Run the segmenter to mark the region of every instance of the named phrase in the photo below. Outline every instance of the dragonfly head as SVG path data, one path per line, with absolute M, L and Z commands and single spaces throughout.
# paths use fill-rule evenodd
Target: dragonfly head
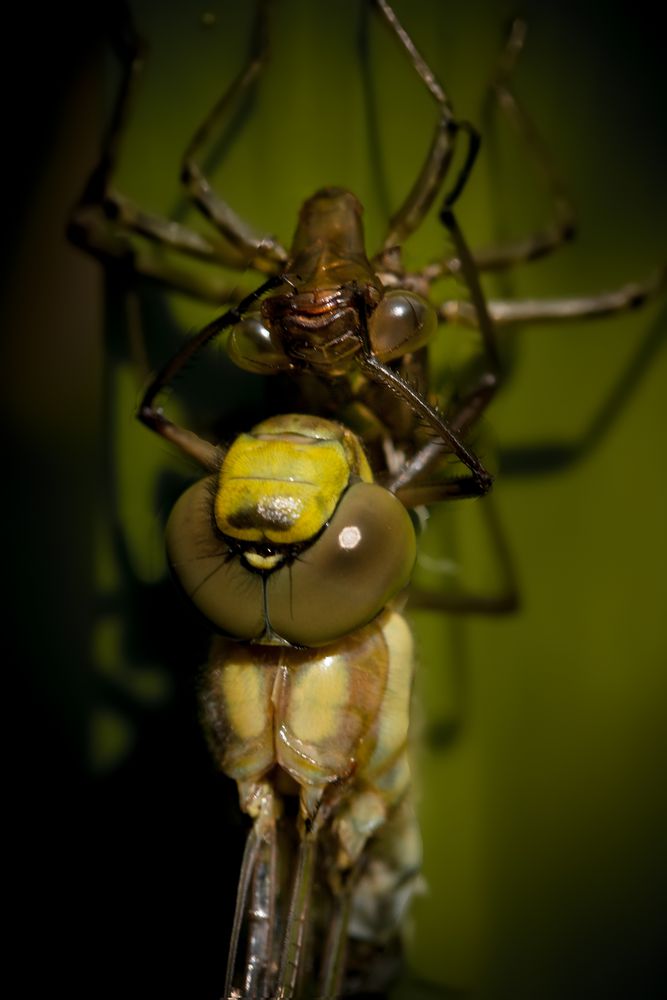
M 396 496 L 372 481 L 371 471 L 357 437 L 339 424 L 310 416 L 290 415 L 267 420 L 236 440 L 224 458 L 218 476 L 201 481 L 186 491 L 174 508 L 167 527 L 167 547 L 171 569 L 190 600 L 217 630 L 237 640 L 272 644 L 279 642 L 299 646 L 324 646 L 367 624 L 407 585 L 416 554 L 416 541 L 411 519 Z

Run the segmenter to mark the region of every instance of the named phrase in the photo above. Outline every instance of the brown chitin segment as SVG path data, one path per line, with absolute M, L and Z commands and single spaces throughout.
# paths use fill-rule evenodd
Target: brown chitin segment
M 382 287 L 367 258 L 362 220 L 363 206 L 352 193 L 342 188 L 331 187 L 320 190 L 303 203 L 294 237 L 287 266 L 288 273 L 294 272 L 298 277 L 299 290 L 312 291 L 353 282 L 371 285 L 381 293 Z
M 276 684 L 275 703 L 278 762 L 302 787 L 302 807 L 308 816 L 313 814 L 327 785 L 351 779 L 371 749 L 369 740 L 384 695 L 389 661 L 388 651 L 382 629 L 383 618 L 340 641 L 316 651 L 292 652 L 285 661 Z
M 360 309 L 370 314 L 382 298 L 383 289 L 365 254 L 361 204 L 350 192 L 337 188 L 325 188 L 306 201 L 301 211 L 286 269 L 290 286 L 288 292 L 271 296 L 262 302 L 261 311 L 264 323 L 277 334 L 286 353 L 294 363 L 304 365 L 332 376 L 347 371 L 351 360 L 361 349 L 364 324 Z

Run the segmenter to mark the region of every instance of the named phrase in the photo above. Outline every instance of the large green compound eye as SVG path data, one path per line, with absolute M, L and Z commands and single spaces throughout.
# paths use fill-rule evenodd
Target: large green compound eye
M 324 531 L 291 562 L 286 562 L 265 575 L 249 570 L 214 531 L 211 509 L 214 477 L 191 486 L 177 502 L 167 523 L 166 539 L 168 558 L 173 573 L 188 598 L 215 628 L 242 641 L 270 641 L 276 637 L 295 646 L 323 646 L 345 636 L 371 621 L 399 591 L 408 584 L 416 554 L 416 541 L 411 519 L 402 504 L 387 490 L 373 483 L 357 482 L 346 491 Z
M 228 546 L 214 531 L 212 517 L 212 498 L 217 478 L 210 477 L 196 483 L 184 492 L 175 505 L 167 523 L 165 539 L 169 564 L 173 575 L 188 598 L 216 629 L 244 641 L 250 641 L 261 636 L 265 628 L 262 578 L 256 574 L 249 573 L 235 556 L 231 558 Z
M 402 290 L 391 290 L 386 293 L 371 316 L 369 322 L 370 341 L 374 352 L 380 360 L 387 361 L 401 356 L 426 344 L 437 328 L 437 318 L 434 308 L 424 299 L 415 293 Z
M 273 630 L 294 645 L 321 646 L 340 638 L 371 621 L 409 581 L 416 555 L 416 540 L 412 522 L 406 510 L 393 494 L 376 483 L 356 483 L 347 490 L 325 530 L 312 545 L 303 550 L 294 562 L 271 575 L 267 582 L 268 611 Z

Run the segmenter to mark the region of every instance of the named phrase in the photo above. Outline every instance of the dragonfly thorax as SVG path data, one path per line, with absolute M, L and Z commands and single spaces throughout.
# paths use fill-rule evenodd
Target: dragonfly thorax
M 327 188 L 318 192 L 303 205 L 284 275 L 284 286 L 264 299 L 260 307 L 249 313 L 232 329 L 227 347 L 231 359 L 242 368 L 264 374 L 293 370 L 304 370 L 327 377 L 345 376 L 358 355 L 372 355 L 381 361 L 391 360 L 423 345 L 433 333 L 437 324 L 435 312 L 428 302 L 411 290 L 386 290 L 366 255 L 360 203 L 350 192 L 337 188 Z

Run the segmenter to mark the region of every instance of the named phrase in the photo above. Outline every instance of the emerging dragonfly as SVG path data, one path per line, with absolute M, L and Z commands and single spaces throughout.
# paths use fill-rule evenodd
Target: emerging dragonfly
M 319 396 L 317 408 L 329 406 L 335 413 L 366 394 L 369 380 L 394 395 L 449 448 L 472 474 L 465 491 L 480 494 L 489 489 L 490 477 L 477 457 L 465 447 L 465 432 L 478 420 L 506 376 L 497 341 L 497 328 L 552 320 L 567 321 L 634 309 L 664 285 L 664 270 L 616 290 L 595 295 L 546 300 L 486 301 L 480 283 L 480 272 L 501 270 L 551 253 L 574 235 L 575 221 L 569 198 L 533 125 L 511 88 L 511 76 L 525 40 L 525 24 L 519 19 L 512 26 L 490 87 L 491 98 L 522 138 L 545 181 L 553 202 L 554 222 L 539 231 L 509 243 L 470 250 L 453 211 L 470 175 L 480 143 L 476 128 L 456 117 L 449 97 L 386 0 L 368 0 L 367 6 L 386 24 L 438 109 L 431 144 L 414 184 L 390 220 L 378 251 L 367 257 L 361 226 L 361 206 L 351 193 L 325 188 L 305 204 L 290 254 L 275 237 L 256 234 L 214 190 L 203 168 L 227 120 L 251 92 L 268 59 L 269 0 L 259 0 L 251 47 L 243 69 L 194 134 L 182 157 L 181 174 L 187 193 L 216 231 L 207 237 L 173 220 L 146 212 L 114 189 L 114 176 L 130 103 L 143 67 L 145 46 L 128 19 L 118 29 L 117 46 L 123 61 L 124 77 L 99 165 L 92 174 L 70 223 L 71 238 L 119 270 L 218 303 L 238 300 L 239 283 L 223 284 L 215 274 L 194 272 L 186 265 L 189 258 L 274 276 L 239 309 L 216 319 L 186 344 L 153 385 L 143 404 L 148 408 L 169 380 L 214 337 L 238 324 L 226 343 L 231 358 L 243 368 L 264 374 L 312 375 L 337 382 L 329 404 Z M 460 324 L 479 328 L 483 350 L 477 365 L 464 375 L 445 418 L 429 398 L 429 391 L 410 368 L 410 360 L 422 345 L 434 339 L 435 321 L 422 302 L 436 282 L 449 274 L 464 280 L 471 300 L 448 299 L 435 305 L 438 325 Z M 444 199 L 440 216 L 454 246 L 454 254 L 409 273 L 402 263 L 401 245 L 419 228 L 438 195 Z M 336 231 L 328 257 L 320 253 L 318 242 L 326 228 Z M 280 290 L 243 320 L 243 315 L 266 290 Z M 466 141 L 462 165 L 446 187 L 463 137 Z M 438 444 L 421 461 L 425 466 L 439 450 Z M 175 257 L 161 255 L 163 248 L 175 252 Z M 384 341 L 374 334 L 382 327 Z
M 292 995 L 312 971 L 313 951 L 303 939 L 319 840 L 338 905 L 321 961 L 324 993 L 334 993 L 343 973 L 345 927 L 374 924 L 363 908 L 384 909 L 385 898 L 368 876 L 376 868 L 391 890 L 414 877 L 416 855 L 398 856 L 398 846 L 415 841 L 410 808 L 400 805 L 407 778 L 404 751 L 411 658 L 405 625 L 389 604 L 408 581 L 413 543 L 403 507 L 486 493 L 492 479 L 470 444 L 470 435 L 502 377 L 494 328 L 498 324 L 603 313 L 633 306 L 658 287 L 659 279 L 588 299 L 529 303 L 485 302 L 477 273 L 549 252 L 570 235 L 569 209 L 553 172 L 547 171 L 559 218 L 555 228 L 510 246 L 471 253 L 452 210 L 471 170 L 476 150 L 475 129 L 456 119 L 445 92 L 386 2 L 375 5 L 439 107 L 433 142 L 414 187 L 394 217 L 379 252 L 369 259 L 364 248 L 359 203 L 349 192 L 327 187 L 306 202 L 290 253 L 274 239 L 255 237 L 210 188 L 197 159 L 230 104 L 251 86 L 264 61 L 267 5 L 260 2 L 255 42 L 245 70 L 198 131 L 184 157 L 186 186 L 242 262 L 274 276 L 185 346 L 152 383 L 141 405 L 141 419 L 221 479 L 211 504 L 211 486 L 198 486 L 178 504 L 169 527 L 170 559 L 186 591 L 219 630 L 242 641 L 239 646 L 217 639 L 205 693 L 208 732 L 222 767 L 239 781 L 243 805 L 254 819 L 243 868 L 227 984 L 230 996 L 237 971 L 237 942 L 247 912 L 248 959 L 244 968 L 244 995 Z M 330 611 L 339 603 L 323 596 L 327 621 L 292 626 L 299 605 L 296 579 L 321 541 L 356 536 L 357 522 L 332 527 L 353 486 L 370 486 L 370 468 L 355 437 L 321 418 L 275 418 L 234 444 L 227 454 L 168 420 L 155 404 L 157 396 L 202 346 L 227 329 L 231 358 L 254 372 L 294 374 L 311 413 L 339 412 L 363 434 L 363 443 L 385 487 L 375 486 L 369 530 L 385 523 L 378 506 L 399 512 L 388 530 L 406 541 L 395 549 L 376 538 L 370 549 L 390 548 L 397 561 L 371 601 L 336 623 Z M 217 287 L 196 287 L 189 272 L 164 269 L 156 256 L 137 252 L 128 234 L 138 234 L 188 255 L 229 260 L 229 249 L 165 220 L 147 215 L 110 189 L 114 156 L 131 82 L 142 57 L 137 37 L 125 39 L 127 77 L 102 165 L 92 178 L 73 222 L 77 237 L 105 259 L 120 260 L 142 275 L 221 300 L 229 296 Z M 434 336 L 438 321 L 478 324 L 484 348 L 482 366 L 452 392 L 446 415 L 440 413 L 429 381 L 423 348 Z M 398 246 L 417 228 L 445 183 L 459 136 L 469 138 L 464 164 L 446 191 L 441 217 L 454 243 L 456 256 L 409 274 L 403 267 Z M 278 801 L 287 779 L 275 779 L 277 763 L 301 789 L 301 842 L 288 911 L 275 903 Z M 315 680 L 310 690 L 285 680 L 298 669 L 314 678 L 323 671 L 321 655 L 300 649 L 334 643 L 339 665 L 333 672 L 341 712 L 328 714 L 320 757 L 297 742 L 316 742 L 309 703 L 329 698 Z M 278 486 L 301 450 L 329 456 L 315 462 L 308 480 L 325 509 L 296 531 L 293 490 Z M 530 143 L 530 129 L 509 88 L 509 73 L 523 42 L 523 24 L 515 22 L 494 83 L 498 98 Z M 351 723 L 350 703 L 364 685 L 355 675 L 367 629 L 373 632 L 376 649 L 368 658 L 383 676 L 364 687 L 370 703 L 354 717 L 356 732 L 340 735 Z M 472 302 L 445 301 L 433 309 L 426 300 L 432 284 L 444 273 L 463 273 Z M 393 658 L 399 662 L 398 725 L 387 748 L 372 728 L 384 728 L 386 676 L 392 676 Z M 239 701 L 237 684 L 252 692 L 262 729 L 255 731 Z M 238 466 L 257 485 L 242 498 L 233 495 L 228 484 Z M 234 603 L 219 610 L 218 582 Z M 330 579 L 316 568 L 311 579 L 318 589 Z M 364 591 L 377 585 L 375 563 Z M 327 479 L 332 461 L 340 467 L 332 483 Z M 274 719 L 268 706 L 280 702 L 281 711 Z M 242 736 L 252 731 L 252 755 Z M 387 837 L 367 840 L 384 826 Z M 394 932 L 392 919 L 378 934 Z M 388 782 L 389 760 L 398 769 Z M 285 941 L 278 958 L 273 941 Z M 314 912 L 313 924 L 328 917 Z
M 415 532 L 406 510 L 391 492 L 376 484 L 359 440 L 342 426 L 320 418 L 294 415 L 271 418 L 236 440 L 227 452 L 209 451 L 209 477 L 192 486 L 177 503 L 166 530 L 170 564 L 185 593 L 217 631 L 203 687 L 203 722 L 216 762 L 238 785 L 242 808 L 252 819 L 241 873 L 224 996 L 264 997 L 335 996 L 341 994 L 348 934 L 378 948 L 395 937 L 419 870 L 419 839 L 409 797 L 407 746 L 412 666 L 411 635 L 393 600 L 409 581 L 416 550 Z M 239 983 L 235 979 L 240 931 L 247 934 L 247 956 Z M 290 803 L 298 797 L 298 819 Z M 298 834 L 298 850 L 288 847 Z

